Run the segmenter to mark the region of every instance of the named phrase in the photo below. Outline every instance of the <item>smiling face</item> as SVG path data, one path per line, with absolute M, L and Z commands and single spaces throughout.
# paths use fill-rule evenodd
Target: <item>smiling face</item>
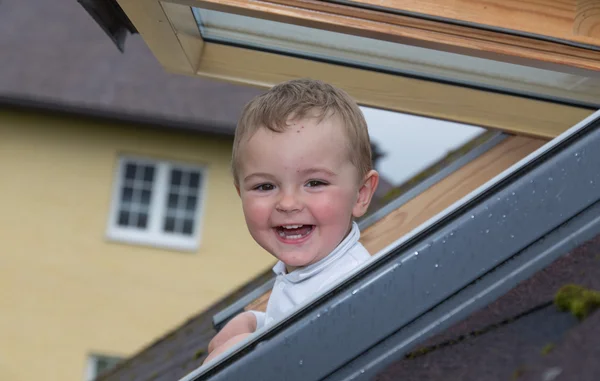
M 240 147 L 241 155 L 239 174 L 239 192 L 248 229 L 258 244 L 287 265 L 288 271 L 312 264 L 327 256 L 340 243 L 350 230 L 352 218 L 361 216 L 365 213 L 378 181 L 378 174 L 372 170 L 362 179 L 349 157 L 348 141 L 340 120 L 334 116 L 320 121 L 312 117 L 288 122 L 288 128 L 283 132 L 275 132 L 262 127 Z

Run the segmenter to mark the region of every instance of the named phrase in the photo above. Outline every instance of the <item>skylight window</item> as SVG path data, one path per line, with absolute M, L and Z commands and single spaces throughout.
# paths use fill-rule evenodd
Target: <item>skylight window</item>
M 207 41 L 229 44 L 260 50 L 268 51 L 396 74 L 422 77 L 455 83 L 493 89 L 527 96 L 532 95 L 549 99 L 560 99 L 571 102 L 579 102 L 590 105 L 599 105 L 600 95 L 599 91 L 600 79 L 570 73 L 566 73 L 536 68 L 408 45 L 292 24 L 199 8 L 192 8 L 197 23 L 203 39 Z

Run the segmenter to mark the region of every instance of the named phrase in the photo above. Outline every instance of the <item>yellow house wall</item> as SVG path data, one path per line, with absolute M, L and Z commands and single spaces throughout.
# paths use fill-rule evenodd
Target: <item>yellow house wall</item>
M 0 313 L 0 381 L 28 381 L 42 379 L 46 381 L 83 381 L 87 355 L 91 353 L 130 355 L 273 264 L 274 260 L 254 243 L 246 229 L 237 195 L 232 185 L 228 167 L 232 142 L 227 139 L 98 121 L 90 119 L 0 110 Z M 204 165 L 208 168 L 200 247 L 196 252 L 178 252 L 108 241 L 105 237 L 115 171 L 119 153 L 126 153 Z

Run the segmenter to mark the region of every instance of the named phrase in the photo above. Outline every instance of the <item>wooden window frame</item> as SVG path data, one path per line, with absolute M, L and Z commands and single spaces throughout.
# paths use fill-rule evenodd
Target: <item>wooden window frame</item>
M 593 112 L 591 108 L 559 103 L 421 79 L 407 77 L 302 58 L 203 41 L 190 7 L 196 6 L 281 21 L 339 31 L 341 27 L 333 28 L 333 24 L 348 16 L 260 1 L 230 0 L 216 2 L 212 0 L 144 0 L 117 0 L 155 56 L 168 71 L 194 76 L 204 77 L 267 89 L 280 82 L 300 77 L 309 77 L 322 79 L 345 89 L 362 105 L 495 129 L 509 133 L 544 138 L 553 138 Z M 369 37 L 385 38 L 384 34 L 371 33 L 364 25 L 380 26 L 388 24 L 380 20 L 365 24 L 358 18 L 353 30 L 347 28 L 342 31 Z

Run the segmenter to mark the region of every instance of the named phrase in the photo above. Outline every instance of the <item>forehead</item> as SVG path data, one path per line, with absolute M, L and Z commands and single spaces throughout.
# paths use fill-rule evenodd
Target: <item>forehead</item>
M 320 120 L 316 118 L 288 119 L 287 124 L 283 132 L 276 132 L 264 127 L 259 128 L 255 133 L 244 142 L 241 142 L 239 149 L 241 168 L 247 168 L 266 160 L 270 161 L 275 159 L 289 164 L 294 163 L 295 167 L 306 165 L 316 162 L 325 161 L 330 164 L 339 164 L 349 160 L 349 141 L 346 130 L 340 118 L 333 116 Z

